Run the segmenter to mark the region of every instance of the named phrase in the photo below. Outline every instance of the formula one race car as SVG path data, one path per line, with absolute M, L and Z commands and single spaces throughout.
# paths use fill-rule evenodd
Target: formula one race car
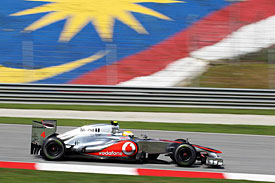
M 174 162 L 180 166 L 192 166 L 197 161 L 204 165 L 215 166 L 223 166 L 223 159 L 217 155 L 222 152 L 211 148 L 188 143 L 188 140 L 182 139 L 178 139 L 173 141 L 169 140 L 155 139 L 149 139 L 146 135 L 141 138 L 135 137 L 131 131 L 120 132 L 118 123 L 112 120 L 111 124 L 100 124 L 88 125 L 77 128 L 61 134 L 56 134 L 57 121 L 53 120 L 43 120 L 40 122 L 33 120 L 32 129 L 31 154 L 40 154 L 45 160 L 59 160 L 66 156 L 67 157 L 74 155 L 89 157 L 97 159 L 103 159 L 140 160 L 142 161 L 147 160 L 156 160 L 160 154 L 164 154 L 170 157 Z

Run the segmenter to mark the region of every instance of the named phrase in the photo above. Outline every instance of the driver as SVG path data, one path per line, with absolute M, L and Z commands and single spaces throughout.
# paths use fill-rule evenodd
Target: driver
M 134 136 L 133 132 L 131 131 L 125 131 L 121 134 L 124 136 L 127 136 L 131 138 L 135 137 Z
M 120 132 L 119 127 L 118 121 L 112 120 L 111 123 L 112 126 L 113 124 L 112 130 L 112 134 L 117 135 L 121 135 L 127 137 L 125 136 L 132 138 L 134 137 L 134 135 L 132 131 L 125 131 L 122 133 Z

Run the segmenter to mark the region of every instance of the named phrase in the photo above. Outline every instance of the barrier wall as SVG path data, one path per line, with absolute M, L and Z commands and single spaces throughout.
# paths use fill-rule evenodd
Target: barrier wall
M 45 104 L 78 105 L 124 106 L 162 107 L 178 107 L 201 108 L 255 109 L 275 109 L 275 90 L 243 89 L 210 88 L 176 87 L 132 87 L 96 85 L 79 85 L 57 84 L 0 84 L 0 103 L 35 104 Z

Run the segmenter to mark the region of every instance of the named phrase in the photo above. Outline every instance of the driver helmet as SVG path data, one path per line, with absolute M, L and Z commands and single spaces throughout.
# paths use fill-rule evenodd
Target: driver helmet
M 134 135 L 132 131 L 125 131 L 121 134 L 124 136 L 127 136 L 132 138 L 133 136 L 134 138 Z

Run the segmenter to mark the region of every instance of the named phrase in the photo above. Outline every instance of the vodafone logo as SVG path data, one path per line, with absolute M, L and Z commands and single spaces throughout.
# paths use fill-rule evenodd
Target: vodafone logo
M 129 156 L 134 154 L 135 153 L 137 148 L 136 149 L 136 145 L 132 142 L 128 142 L 124 143 L 122 147 L 122 151 L 124 154 Z
M 106 148 L 99 152 L 90 153 L 86 153 L 88 154 L 98 156 L 102 156 L 119 157 L 123 157 L 132 156 L 136 154 L 138 149 L 138 148 L 137 144 L 131 141 L 119 141 L 119 142 L 112 145 Z
M 106 151 L 108 152 L 99 152 L 99 155 L 108 156 L 122 156 L 122 153 L 121 152 L 117 152 L 111 151 L 112 152 Z

